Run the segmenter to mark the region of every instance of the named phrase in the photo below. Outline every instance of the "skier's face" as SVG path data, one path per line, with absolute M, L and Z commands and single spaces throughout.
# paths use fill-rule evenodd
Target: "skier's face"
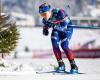
M 44 18 L 47 19 L 49 19 L 51 15 L 49 11 L 42 13 L 39 14 Z

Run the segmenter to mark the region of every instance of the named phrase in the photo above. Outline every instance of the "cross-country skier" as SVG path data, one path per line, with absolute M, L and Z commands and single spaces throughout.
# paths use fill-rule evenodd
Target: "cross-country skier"
M 55 8 L 51 10 L 51 6 L 49 4 L 45 3 L 43 3 L 43 4 L 39 6 L 39 12 L 40 14 L 43 18 L 43 22 L 44 26 L 43 27 L 43 34 L 47 36 L 49 33 L 48 29 L 51 28 L 53 28 L 51 36 L 51 40 L 54 53 L 58 63 L 58 67 L 56 69 L 57 72 L 64 71 L 65 71 L 65 65 L 62 59 L 61 53 L 62 54 L 60 50 L 59 45 L 61 45 L 61 47 L 64 51 L 64 52 L 68 58 L 69 62 L 70 62 L 71 68 L 70 72 L 73 73 L 78 73 L 78 68 L 74 60 L 74 53 L 70 50 L 68 46 L 69 44 L 69 42 L 71 38 L 73 32 L 73 28 L 70 26 L 67 25 L 72 25 L 72 23 L 70 19 L 66 13 L 63 9 Z

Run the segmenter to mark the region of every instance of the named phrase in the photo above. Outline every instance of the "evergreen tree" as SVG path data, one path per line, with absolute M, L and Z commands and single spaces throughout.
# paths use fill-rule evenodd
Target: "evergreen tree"
M 17 45 L 17 42 L 19 38 L 19 34 L 16 24 L 14 20 L 11 16 L 6 14 L 2 14 L 1 16 L 0 14 L 0 54 L 5 54 L 3 55 L 8 54 L 10 54 L 11 51 L 14 50 Z

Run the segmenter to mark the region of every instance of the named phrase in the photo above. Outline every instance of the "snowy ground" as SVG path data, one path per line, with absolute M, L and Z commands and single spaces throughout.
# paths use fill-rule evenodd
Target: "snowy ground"
M 86 74 L 71 75 L 66 74 L 62 75 L 58 74 L 54 75 L 51 73 L 35 74 L 34 71 L 33 72 L 29 70 L 30 71 L 23 71 L 7 72 L 9 71 L 4 72 L 0 72 L 0 80 L 23 80 L 21 79 L 26 80 L 100 80 L 100 59 L 75 59 L 77 64 L 79 67 L 79 71 L 83 73 L 84 73 Z M 52 62 L 52 64 L 56 64 L 57 66 L 56 60 L 53 58 L 46 59 L 46 58 L 44 59 L 11 59 L 7 60 L 10 62 L 14 62 L 22 64 L 26 64 L 30 66 L 27 67 L 31 68 L 29 67 L 34 67 L 32 68 L 36 71 L 35 72 L 38 71 L 49 71 L 53 69 L 50 65 Z M 68 61 L 65 58 L 64 61 L 66 64 L 66 69 L 69 70 L 70 68 Z
M 24 58 L 30 56 L 32 57 L 32 54 L 26 54 L 18 52 L 20 53 L 20 57 L 17 58 L 19 59 L 9 59 L 6 61 L 13 65 L 9 65 L 9 67 L 1 68 L 0 75 L 0 80 L 100 80 L 100 59 L 76 59 L 76 62 L 79 67 L 79 71 L 86 74 L 74 75 L 67 75 L 69 74 L 63 75 L 58 74 L 56 75 L 51 74 L 53 73 L 39 74 L 35 74 L 36 71 L 51 71 L 53 69 L 50 65 L 51 63 L 55 65 L 55 64 L 57 65 L 56 61 L 54 57 L 50 58 L 52 57 L 42 59 L 38 59 Z M 19 51 L 23 50 L 26 47 L 24 46 L 28 46 L 29 49 L 34 50 L 47 50 L 51 49 L 50 37 L 50 33 L 48 37 L 43 36 L 42 33 L 42 28 L 21 28 L 19 29 L 21 34 L 19 42 L 17 49 Z M 76 42 L 80 42 L 82 44 L 88 41 L 95 40 L 93 39 L 97 40 L 97 47 L 100 43 L 99 34 L 95 33 L 97 35 L 94 35 L 93 31 L 85 31 L 85 33 L 84 34 L 84 30 L 75 30 L 74 34 L 73 35 L 71 43 L 75 45 L 75 44 L 79 44 Z M 64 59 L 64 61 L 66 64 L 66 70 L 70 70 L 70 67 L 68 61 Z M 26 56 L 22 58 L 21 55 L 24 56 L 22 55 Z M 84 36 L 81 35 L 85 34 Z M 82 36 L 82 38 L 80 37 Z M 37 43 L 38 41 L 38 45 Z M 78 41 L 79 40 L 81 41 Z

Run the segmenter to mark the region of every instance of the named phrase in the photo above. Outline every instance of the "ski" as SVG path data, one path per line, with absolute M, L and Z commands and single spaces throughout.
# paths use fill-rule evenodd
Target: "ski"
M 84 73 L 79 73 L 81 72 L 75 73 L 73 74 L 68 71 L 61 72 L 57 72 L 54 70 L 50 71 L 46 71 L 36 72 L 36 74 L 45 74 L 50 73 L 54 75 L 58 74 L 61 75 L 67 75 L 65 74 L 69 75 L 73 75 L 82 74 L 86 74 Z
M 64 70 L 66 71 L 61 71 L 59 72 L 55 70 L 57 67 L 57 66 L 50 63 L 50 66 L 54 68 L 54 71 L 44 72 L 45 73 L 50 73 L 57 74 L 55 73 L 62 74 L 86 74 L 84 73 L 78 72 L 76 73 L 77 72 L 73 73 L 69 72 L 71 71 L 68 71 Z

